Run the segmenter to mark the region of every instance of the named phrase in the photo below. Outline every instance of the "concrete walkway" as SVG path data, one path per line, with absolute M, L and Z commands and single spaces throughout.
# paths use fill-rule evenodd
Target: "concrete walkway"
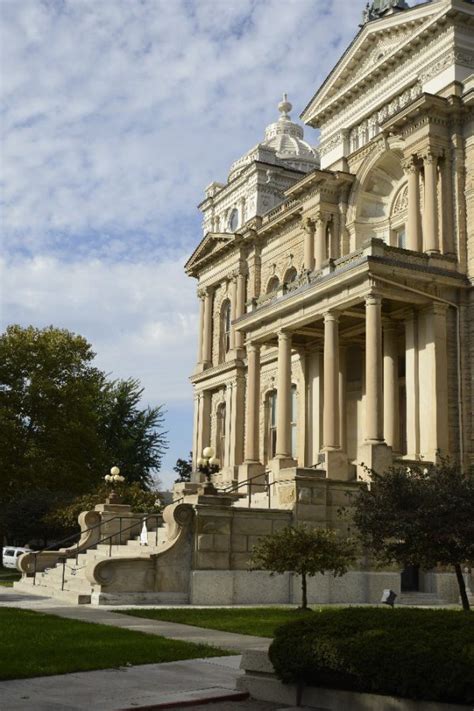
M 269 639 L 207 629 L 180 624 L 132 617 L 98 607 L 78 606 L 54 601 L 49 598 L 18 593 L 11 589 L 0 587 L 0 606 L 32 610 L 71 619 L 103 624 L 189 642 L 209 644 L 227 650 L 235 650 L 236 656 L 136 666 L 128 668 L 110 669 L 20 680 L 0 681 L 0 711 L 75 711 L 86 709 L 90 711 L 130 711 L 134 709 L 189 708 L 189 704 L 197 704 L 214 701 L 211 707 L 213 711 L 235 708 L 263 711 L 282 709 L 281 705 L 252 701 L 238 701 L 244 697 L 235 690 L 237 677 L 243 673 L 239 670 L 240 652 L 246 649 L 266 649 L 270 643 Z
M 16 607 L 22 609 L 29 609 L 80 621 L 91 622 L 162 636 L 166 638 L 210 645 L 223 649 L 240 653 L 245 649 L 256 649 L 269 648 L 270 639 L 208 629 L 181 624 L 134 617 L 98 607 L 93 607 L 86 605 L 73 605 L 46 598 L 16 592 L 9 588 L 0 588 L 0 606 Z

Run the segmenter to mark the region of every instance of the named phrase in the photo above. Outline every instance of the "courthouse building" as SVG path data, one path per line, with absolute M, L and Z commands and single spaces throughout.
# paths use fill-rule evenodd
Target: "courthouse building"
M 186 265 L 187 274 L 197 279 L 200 314 L 197 364 L 192 379 L 194 390 L 194 456 L 212 444 L 220 461 L 219 483 L 242 481 L 267 470 L 275 480 L 287 480 L 304 468 L 333 481 L 353 481 L 366 475 L 362 463 L 381 471 L 393 462 L 434 461 L 439 453 L 453 455 L 467 466 L 473 461 L 474 275 L 474 9 L 473 0 L 435 0 L 412 7 L 402 0 L 379 0 L 367 5 L 359 32 L 300 115 L 304 124 L 321 130 L 317 149 L 304 140 L 303 127 L 290 117 L 292 107 L 286 95 L 278 106 L 279 118 L 265 129 L 264 140 L 232 164 L 226 183 L 209 184 L 200 207 L 203 214 L 203 238 Z

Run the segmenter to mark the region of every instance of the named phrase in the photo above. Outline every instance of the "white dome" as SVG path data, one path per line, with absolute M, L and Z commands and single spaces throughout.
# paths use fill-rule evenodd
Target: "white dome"
M 281 114 L 278 121 L 269 125 L 265 131 L 265 138 L 262 144 L 275 150 L 278 158 L 283 159 L 302 159 L 311 161 L 319 162 L 318 154 L 316 150 L 303 140 L 304 134 L 303 127 L 291 121 L 289 113 L 292 109 L 292 105 L 287 99 L 287 95 L 283 94 L 283 101 L 279 103 L 278 108 Z
M 287 99 L 287 95 L 283 94 L 283 100 L 277 105 L 281 115 L 277 121 L 269 125 L 265 130 L 265 136 L 263 141 L 233 163 L 230 170 L 229 179 L 236 177 L 246 165 L 258 159 L 259 149 L 270 149 L 276 157 L 278 163 L 294 169 L 306 172 L 319 168 L 320 163 L 318 150 L 305 141 L 303 127 L 291 121 L 289 113 L 293 106 Z

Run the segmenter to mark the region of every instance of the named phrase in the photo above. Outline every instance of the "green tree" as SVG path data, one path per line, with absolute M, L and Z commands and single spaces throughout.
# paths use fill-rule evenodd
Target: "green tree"
M 370 485 L 361 488 L 354 498 L 354 522 L 358 529 L 363 543 L 381 563 L 396 563 L 400 565 L 419 565 L 428 570 L 439 565 L 454 568 L 460 592 L 463 609 L 469 611 L 469 602 L 463 576 L 463 566 L 474 564 L 474 468 L 464 475 L 456 463 L 445 460 L 438 465 L 411 467 L 393 467 L 382 475 L 372 471 Z
M 96 505 L 104 502 L 111 490 L 104 483 L 92 491 L 77 497 L 67 505 L 60 505 L 45 515 L 44 520 L 47 525 L 57 529 L 58 527 L 67 532 L 76 532 L 78 524 L 78 517 L 81 512 L 93 510 Z M 163 504 L 160 492 L 156 489 L 150 490 L 144 490 L 137 481 L 129 485 L 126 483 L 114 485 L 114 490 L 120 497 L 122 503 L 131 506 L 133 512 L 153 513 L 161 511 Z
M 151 408 L 141 409 L 140 404 L 144 390 L 136 379 L 106 381 L 101 389 L 100 422 L 100 436 L 102 447 L 103 468 L 105 472 L 111 461 L 125 473 L 127 482 L 140 482 L 143 487 L 153 486 L 153 477 L 160 469 L 163 456 L 168 446 L 167 433 L 163 431 L 164 417 L 162 406 Z
M 182 459 L 178 458 L 175 465 L 172 469 L 178 474 L 178 478 L 175 481 L 175 483 L 188 482 L 191 480 L 192 468 L 192 452 L 190 452 L 187 460 Z
M 348 566 L 355 560 L 355 545 L 349 538 L 341 538 L 333 530 L 310 528 L 303 525 L 294 527 L 289 526 L 273 534 L 263 537 L 253 548 L 251 558 L 251 570 L 259 569 L 268 570 L 272 574 L 282 574 L 286 572 L 291 572 L 301 576 L 302 592 L 302 609 L 307 609 L 307 577 L 312 577 L 319 573 L 331 572 L 335 577 L 344 575 L 347 571 Z
M 96 489 L 112 464 L 118 464 L 129 482 L 139 481 L 142 488 L 151 487 L 154 473 L 159 471 L 163 454 L 167 446 L 166 434 L 163 430 L 163 412 L 161 407 L 141 409 L 139 404 L 143 391 L 136 380 L 112 381 L 92 363 L 95 355 L 90 344 L 81 336 L 53 327 L 42 329 L 12 325 L 0 337 L 0 494 L 2 505 L 0 509 L 0 540 L 7 535 L 12 536 L 11 523 L 19 518 L 8 507 L 17 507 L 18 492 L 54 492 L 51 503 L 57 507 L 60 498 L 65 504 L 81 494 Z M 43 532 L 39 524 L 38 538 Z

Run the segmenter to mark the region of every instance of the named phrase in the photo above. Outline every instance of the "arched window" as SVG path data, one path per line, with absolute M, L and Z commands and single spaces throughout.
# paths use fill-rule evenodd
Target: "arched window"
M 285 275 L 284 280 L 285 284 L 289 284 L 295 281 L 297 277 L 297 271 L 295 267 L 290 267 L 287 271 Z
M 276 275 L 271 277 L 267 285 L 266 293 L 268 294 L 276 291 L 278 290 L 280 284 L 279 279 Z
M 231 321 L 231 303 L 227 298 L 223 303 L 221 308 L 220 327 L 220 347 L 219 358 L 220 362 L 224 361 L 226 354 L 230 351 Z
M 221 468 L 224 464 L 225 458 L 225 442 L 226 420 L 226 407 L 225 403 L 220 403 L 217 409 L 216 418 L 216 456 L 219 461 Z

